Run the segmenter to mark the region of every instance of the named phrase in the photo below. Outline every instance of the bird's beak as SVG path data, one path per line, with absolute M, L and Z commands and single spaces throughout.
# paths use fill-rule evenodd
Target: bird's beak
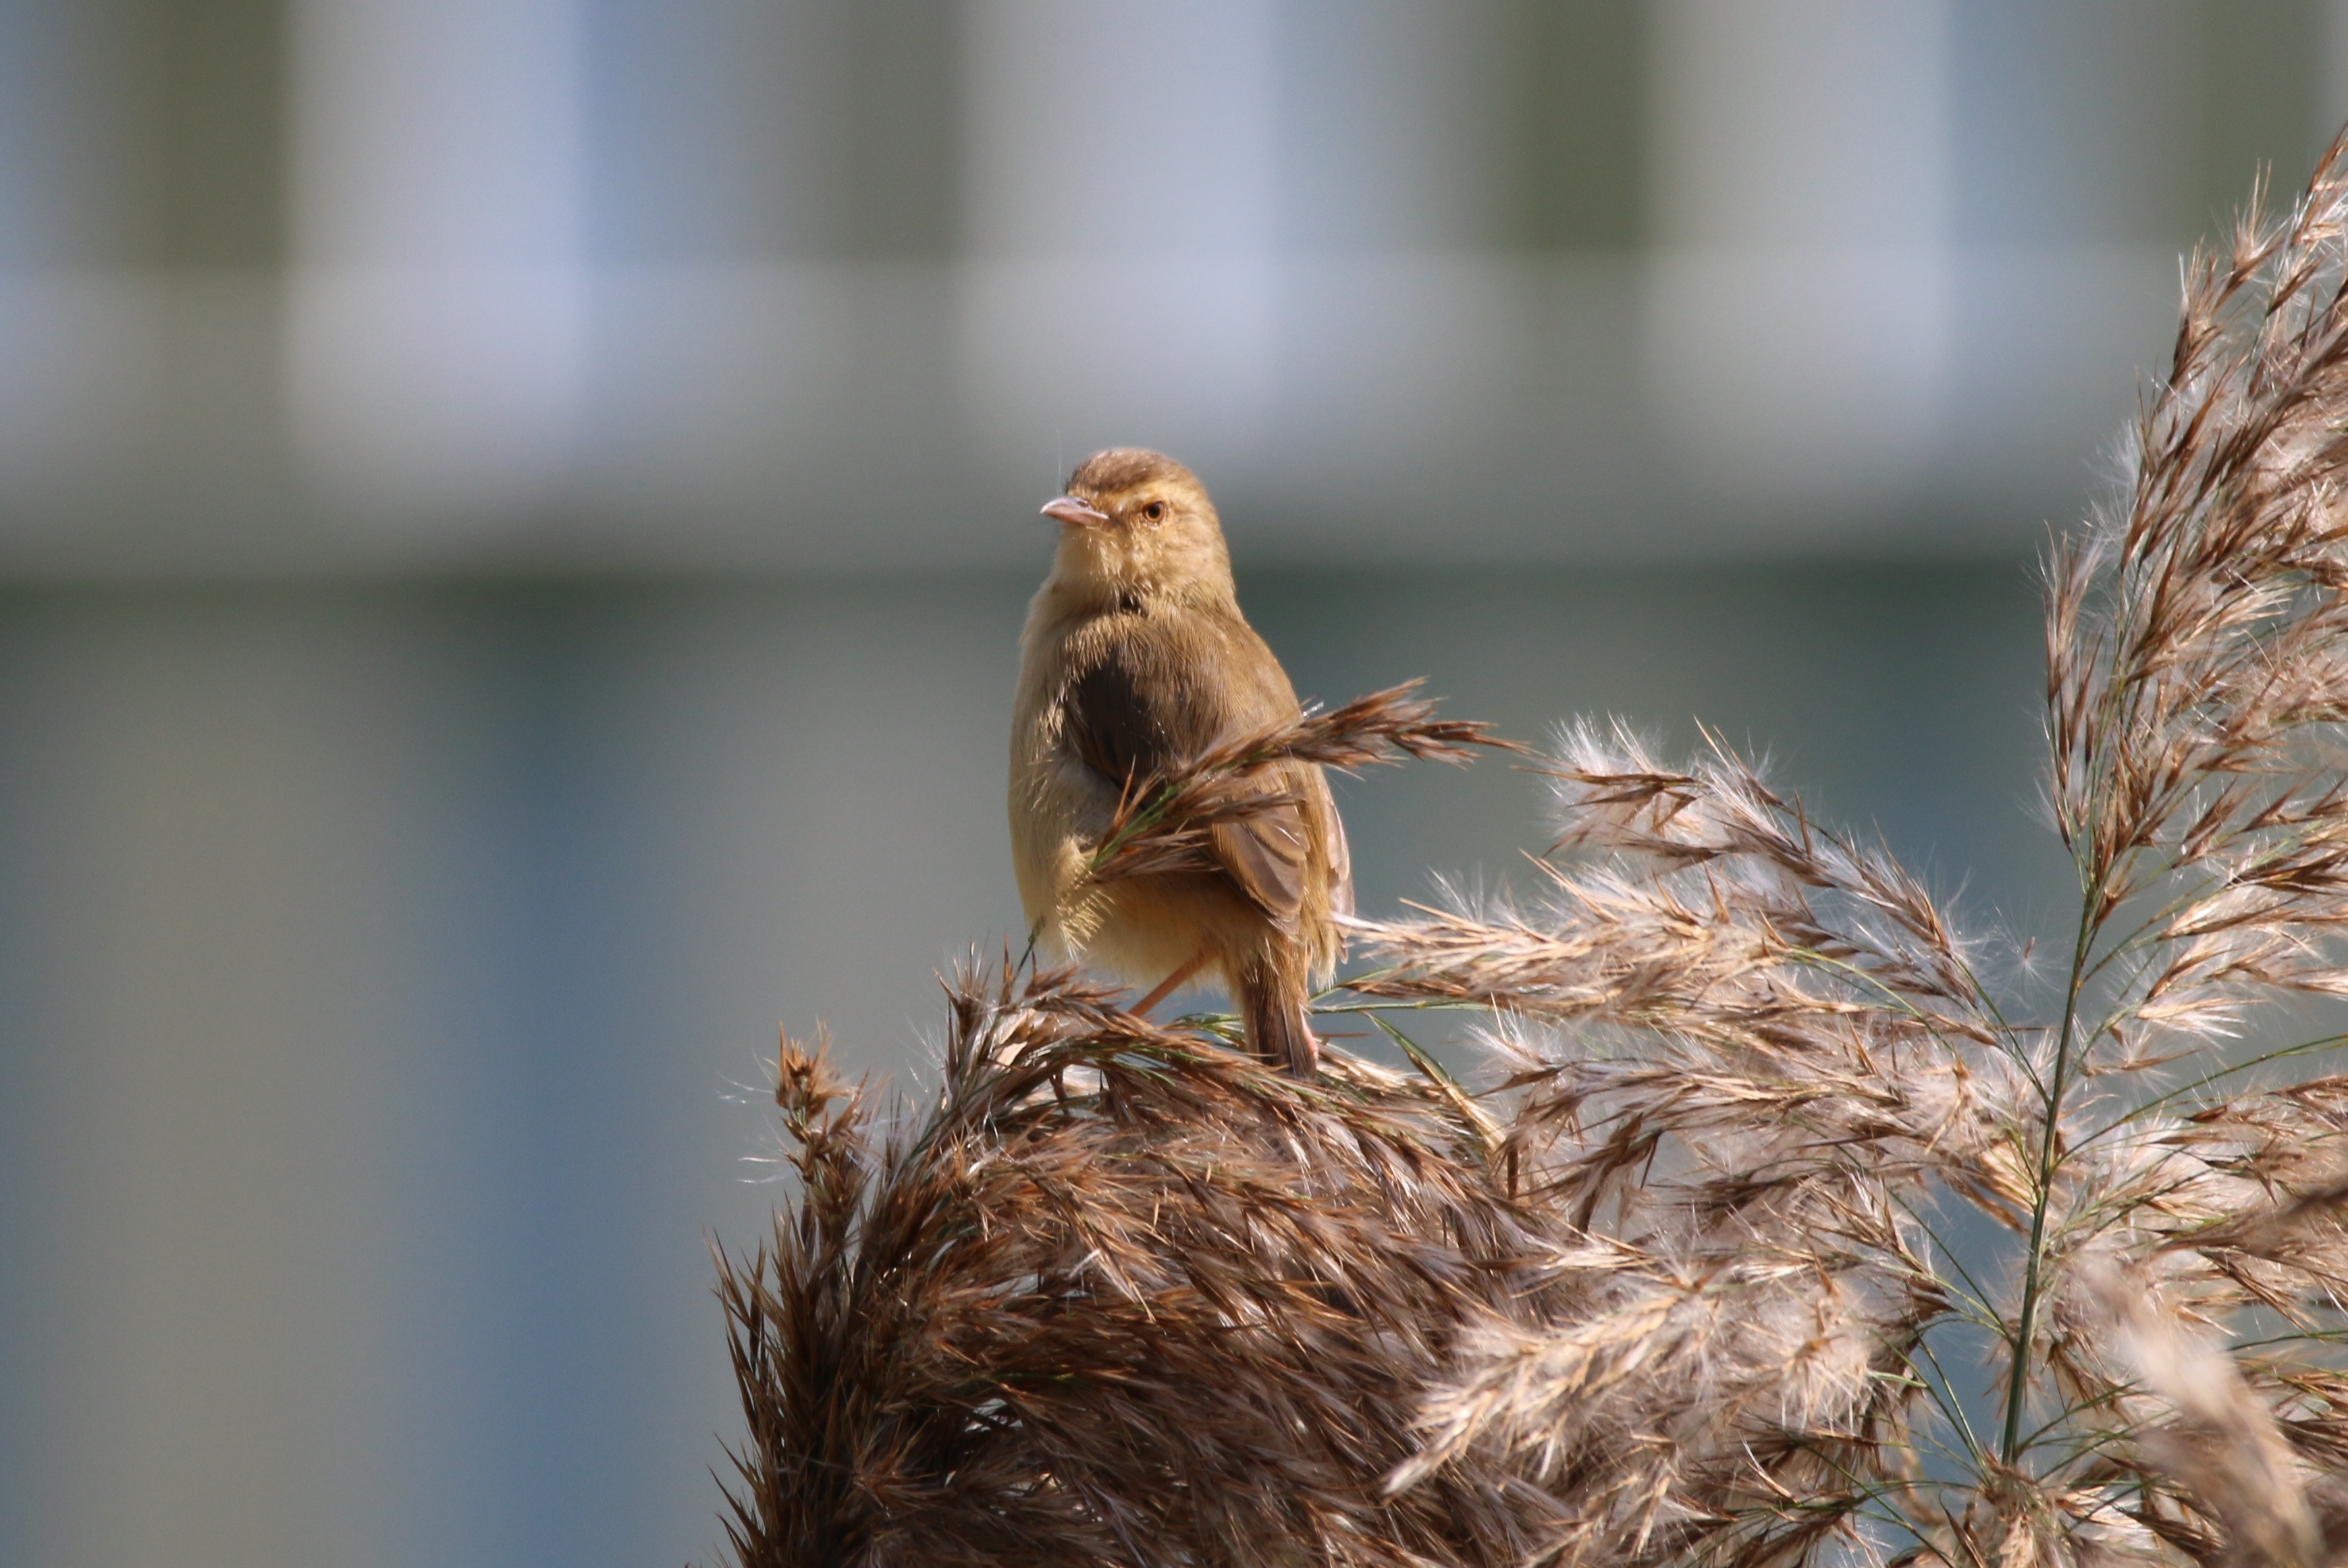
M 1045 504 L 1041 509 L 1041 514 L 1065 524 L 1086 527 L 1106 526 L 1110 521 L 1107 515 L 1093 506 L 1075 497 L 1064 495 Z

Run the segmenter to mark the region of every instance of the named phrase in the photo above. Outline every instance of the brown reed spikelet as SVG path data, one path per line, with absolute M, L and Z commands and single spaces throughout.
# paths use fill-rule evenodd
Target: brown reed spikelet
M 1309 705 L 1291 720 L 1217 743 L 1171 776 L 1146 776 L 1130 782 L 1092 858 L 1090 876 L 1099 882 L 1179 871 L 1214 870 L 1218 865 L 1210 849 L 1209 829 L 1215 824 L 1296 804 L 1284 793 L 1247 787 L 1247 783 L 1278 762 L 1292 760 L 1344 769 L 1417 759 L 1460 764 L 1473 759 L 1476 748 L 1520 751 L 1517 743 L 1495 737 L 1482 722 L 1437 719 L 1433 702 L 1412 695 L 1423 682 L 1415 680 L 1355 700 L 1331 712 Z
M 1342 1061 L 1309 1087 L 1200 1036 L 1153 1029 L 1063 970 L 1016 980 L 1009 965 L 993 981 L 968 971 L 955 983 L 942 1087 L 928 1116 L 891 1134 L 876 1133 L 857 1098 L 836 1099 L 821 1060 L 784 1043 L 781 1095 L 804 1192 L 767 1250 L 724 1269 L 724 1295 L 750 1431 L 732 1536 L 745 1564 L 995 1563 L 1508 1563 L 1520 1560 L 1549 1505 L 1542 1494 L 1434 1477 L 1404 1497 L 1384 1495 L 1379 1479 L 1411 1454 L 1420 1397 L 1468 1314 L 1509 1316 L 1544 1290 L 1532 1267 L 1543 1240 L 1483 1175 L 1478 1134 L 1426 1084 Z
M 2288 1077 L 2343 1040 L 2330 1034 L 2251 1053 L 2238 1032 L 2279 999 L 2348 993 L 2348 141 L 2282 221 L 2246 219 L 2225 251 L 2193 259 L 2173 364 L 2141 412 L 2126 496 L 2049 564 L 2048 792 L 2081 897 L 2052 1006 L 2043 1009 L 1881 849 L 1822 828 L 1719 742 L 1681 766 L 1619 724 L 1578 724 L 1546 760 L 1559 814 L 1538 899 L 1354 926 L 1379 965 L 1323 1003 L 1379 1020 L 1420 1068 L 1398 1076 L 1333 1051 L 1322 1081 L 1299 1084 L 1231 1051 L 1212 1023 L 1152 1027 L 1066 973 L 961 977 L 937 1103 L 887 1132 L 816 1055 L 785 1045 L 778 1093 L 801 1184 L 767 1248 L 723 1270 L 748 1430 L 732 1534 L 744 1568 L 805 1563 L 1543 1563 L 1763 1568 L 1862 1562 L 1950 1568 L 2333 1563 L 2348 1543 L 2348 1077 Z M 1234 774 L 1280 753 L 1332 761 L 1486 743 L 1390 693 L 1224 749 L 1140 793 L 1096 859 L 1096 875 L 1177 863 Z M 1396 1020 L 1423 1007 L 1479 1013 L 1496 1081 L 1472 1095 L 1408 1043 Z

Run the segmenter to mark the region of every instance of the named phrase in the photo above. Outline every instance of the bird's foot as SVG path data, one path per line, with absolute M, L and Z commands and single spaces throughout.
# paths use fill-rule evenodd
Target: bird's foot
M 1137 1017 L 1146 1016 L 1152 1008 L 1177 989 L 1208 963 L 1210 954 L 1203 949 L 1127 1010 Z

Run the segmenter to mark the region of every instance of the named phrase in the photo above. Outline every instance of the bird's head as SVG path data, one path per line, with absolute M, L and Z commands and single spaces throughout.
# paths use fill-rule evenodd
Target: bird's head
M 1071 475 L 1065 492 L 1041 509 L 1062 526 L 1054 574 L 1075 588 L 1095 589 L 1116 597 L 1151 592 L 1186 598 L 1233 594 L 1231 572 L 1216 511 L 1202 486 L 1184 466 L 1158 453 L 1135 448 L 1111 448 L 1088 456 Z

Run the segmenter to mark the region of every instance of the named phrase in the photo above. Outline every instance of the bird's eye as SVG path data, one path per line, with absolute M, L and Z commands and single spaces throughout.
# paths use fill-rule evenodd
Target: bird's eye
M 1154 500 L 1142 508 L 1141 515 L 1146 520 L 1154 523 L 1162 521 L 1167 512 L 1167 504 L 1161 500 Z

